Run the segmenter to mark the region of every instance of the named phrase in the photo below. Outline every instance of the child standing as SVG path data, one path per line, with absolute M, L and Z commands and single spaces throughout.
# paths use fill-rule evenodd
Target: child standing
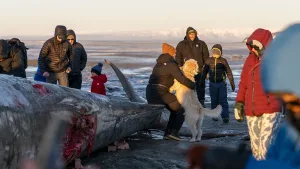
M 236 90 L 235 89 L 235 86 L 233 77 L 232 72 L 226 59 L 222 57 L 222 46 L 219 44 L 215 44 L 212 48 L 212 57 L 211 57 L 206 60 L 203 72 L 203 80 L 206 76 L 208 72 L 209 74 L 209 88 L 211 100 L 211 109 L 212 109 L 216 108 L 219 103 L 222 107 L 222 113 L 221 115 L 224 123 L 228 123 L 229 121 L 229 108 L 227 98 L 227 94 L 226 73 L 228 77 L 231 85 L 232 91 Z M 218 121 L 218 118 L 213 118 L 213 120 Z
M 94 93 L 100 94 L 102 95 L 106 95 L 106 91 L 105 86 L 104 84 L 107 82 L 107 78 L 105 74 L 102 74 L 102 69 L 103 65 L 102 63 L 98 63 L 98 65 L 94 66 L 91 70 L 93 82 L 92 81 L 91 92 Z M 119 139 L 121 140 L 115 141 L 115 143 L 109 146 L 109 151 L 120 149 L 129 149 L 129 145 L 128 144 L 124 139 Z M 114 148 L 111 148 L 112 147 Z M 111 149 L 113 150 L 110 150 Z
M 97 65 L 93 67 L 92 66 L 91 72 L 92 76 L 91 77 L 93 80 L 91 87 L 91 92 L 94 93 L 100 94 L 102 95 L 106 95 L 106 91 L 104 83 L 105 84 L 107 82 L 107 78 L 105 74 L 102 74 L 102 69 L 103 65 L 102 63 L 98 63 L 98 65 Z

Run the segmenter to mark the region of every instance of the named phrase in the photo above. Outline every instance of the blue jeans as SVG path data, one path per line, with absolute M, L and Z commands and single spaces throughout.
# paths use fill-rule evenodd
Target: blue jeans
M 210 82 L 209 84 L 209 88 L 211 100 L 211 109 L 217 108 L 216 107 L 220 104 L 222 107 L 222 112 L 221 117 L 224 118 L 228 118 L 229 116 L 229 108 L 227 98 L 227 85 L 225 82 L 221 82 L 217 83 Z

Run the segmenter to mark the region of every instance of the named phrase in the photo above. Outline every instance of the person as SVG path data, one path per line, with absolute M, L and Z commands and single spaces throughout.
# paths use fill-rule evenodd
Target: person
M 25 72 L 24 63 L 22 52 L 21 50 L 20 50 L 14 46 L 10 46 L 6 40 L 1 39 L 0 42 L 0 74 L 4 74 L 11 75 L 18 77 L 22 77 L 25 78 L 26 76 Z
M 245 112 L 250 136 L 251 146 L 252 151 L 255 158 L 259 160 L 265 159 L 265 156 L 267 152 L 267 147 L 271 144 L 272 140 L 272 136 L 274 131 L 278 126 L 280 119 L 281 106 L 279 101 L 274 95 L 265 93 L 263 89 L 262 84 L 260 72 L 261 66 L 261 60 L 263 56 L 265 50 L 268 46 L 268 44 L 272 41 L 273 37 L 270 31 L 265 29 L 260 28 L 255 30 L 247 40 L 246 44 L 251 53 L 250 53 L 245 62 L 241 75 L 241 79 L 239 84 L 239 88 L 236 99 L 235 110 L 235 117 L 239 120 L 241 119 L 238 112 Z
M 62 25 L 57 25 L 55 29 L 54 37 L 49 39 L 44 43 L 39 55 L 38 62 L 41 72 L 46 78 L 47 83 L 57 84 L 57 80 L 59 83 L 59 85 L 66 86 L 68 86 L 68 78 L 67 74 L 71 71 L 72 47 L 70 43 L 66 41 L 67 31 L 66 27 Z
M 199 102 L 201 103 L 203 107 L 205 107 L 204 103 L 205 99 L 205 82 L 202 77 L 202 72 L 205 61 L 209 58 L 209 53 L 207 45 L 204 41 L 200 40 L 197 36 L 197 32 L 194 28 L 190 27 L 188 27 L 186 31 L 186 35 L 183 41 L 179 42 L 176 48 L 176 56 L 175 58 L 177 62 L 179 67 L 182 67 L 185 61 L 185 60 L 192 59 L 196 60 L 198 63 L 199 69 L 199 73 L 195 76 L 196 86 L 196 90 Z
M 18 70 L 20 78 L 21 77 L 26 78 L 26 73 L 25 69 L 26 70 L 28 66 L 28 62 L 27 51 L 29 48 L 26 47 L 24 42 L 22 42 L 17 38 L 13 38 L 9 40 L 7 40 L 7 41 L 12 48 L 13 46 L 19 50 L 21 51 L 22 55 L 22 59 L 24 63 L 23 64 L 24 66 Z
M 86 67 L 87 59 L 87 55 L 85 50 L 82 44 L 78 43 L 76 39 L 76 35 L 74 31 L 70 29 L 71 30 L 67 30 L 67 39 L 70 43 L 72 46 L 72 64 L 71 66 L 72 70 L 68 75 L 69 87 L 79 89 L 81 89 L 82 83 L 82 76 L 81 71 Z
M 207 77 L 206 76 L 209 71 L 209 88 L 211 100 L 211 109 L 212 109 L 216 108 L 219 104 L 222 105 L 222 112 L 221 116 L 223 120 L 224 124 L 229 122 L 229 108 L 227 98 L 227 92 L 226 75 L 226 73 L 230 82 L 232 91 L 236 90 L 235 89 L 235 86 L 233 77 L 232 72 L 227 61 L 223 56 L 222 58 L 222 46 L 219 44 L 215 44 L 212 48 L 211 53 L 212 51 L 212 57 L 208 58 L 205 63 L 205 65 L 203 71 L 203 78 Z M 213 118 L 213 120 L 217 121 L 219 119 L 217 118 Z
M 105 83 L 107 82 L 107 77 L 104 73 L 103 75 L 102 72 L 103 65 L 101 62 L 96 65 L 97 66 L 92 67 L 91 72 L 93 81 L 91 87 L 91 92 L 103 95 L 107 96 L 106 95 Z M 109 145 L 109 146 L 113 146 L 117 149 L 123 150 L 125 149 L 129 149 L 129 144 L 124 140 L 126 139 L 121 139 L 114 142 L 114 143 Z
M 162 53 L 156 60 L 156 64 L 153 69 L 149 79 L 148 84 L 146 88 L 146 98 L 149 104 L 162 104 L 166 105 L 166 108 L 170 111 L 170 115 L 168 123 L 164 135 L 164 139 L 168 139 L 181 140 L 178 133 L 183 124 L 184 120 L 184 109 L 178 101 L 175 95 L 169 92 L 169 88 L 173 85 L 175 79 L 184 85 L 191 89 L 195 89 L 195 83 L 188 79 L 184 75 L 179 68 L 178 65 L 174 59 L 176 52 L 175 48 L 167 43 L 162 43 Z
M 46 77 L 42 76 L 44 75 L 42 74 L 40 69 L 38 65 L 38 67 L 37 70 L 34 76 L 34 80 L 37 81 L 46 82 Z
M 300 91 L 299 80 L 297 77 L 299 72 L 295 71 L 300 59 L 296 54 L 298 49 L 292 45 L 299 41 L 299 37 L 298 37 L 300 30 L 300 24 L 296 24 L 290 26 L 279 35 L 271 45 L 266 54 L 262 59 L 261 68 L 262 83 L 264 91 L 269 94 L 273 94 L 282 100 L 286 108 L 286 118 L 275 133 L 275 137 L 274 144 L 270 145 L 265 160 L 261 160 L 257 161 L 251 154 L 251 152 L 246 150 L 244 146 L 242 146 L 236 150 L 231 150 L 220 147 L 209 148 L 203 145 L 190 148 L 188 152 L 188 160 L 190 164 L 190 169 L 198 167 L 205 169 L 249 169 L 253 168 L 260 169 L 268 168 L 277 169 L 293 169 L 300 168 L 300 151 L 299 147 L 300 129 Z
M 90 77 L 93 79 L 91 87 L 91 92 L 94 93 L 100 94 L 102 95 L 106 95 L 106 92 L 105 85 L 104 85 L 107 81 L 107 76 L 104 74 L 102 74 L 102 69 L 103 65 L 102 63 L 98 63 L 98 65 L 97 65 L 93 67 L 92 66 L 91 72 L 92 76 Z

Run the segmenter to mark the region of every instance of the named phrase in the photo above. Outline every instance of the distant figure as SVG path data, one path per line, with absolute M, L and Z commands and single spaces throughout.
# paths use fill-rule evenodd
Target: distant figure
M 29 48 L 26 47 L 24 42 L 22 42 L 17 38 L 13 38 L 9 40 L 8 41 L 8 42 L 12 48 L 13 46 L 15 47 L 22 52 L 22 57 L 23 55 L 22 59 L 24 63 L 24 67 L 18 70 L 20 78 L 21 77 L 26 78 L 26 71 L 25 71 L 28 66 L 28 62 L 27 51 Z
M 44 44 L 40 52 L 38 60 L 39 65 L 41 72 L 46 78 L 47 83 L 57 84 L 57 80 L 61 86 L 68 86 L 68 77 L 67 72 L 68 74 L 71 70 L 72 49 L 72 45 L 67 41 L 66 42 L 67 31 L 66 27 L 61 25 L 57 25 L 55 29 L 55 33 L 53 38 L 47 40 Z
M 185 119 L 184 114 L 185 110 L 182 106 L 178 101 L 175 95 L 169 92 L 169 88 L 173 85 L 175 79 L 182 84 L 186 86 L 191 89 L 195 89 L 195 83 L 188 79 L 184 75 L 179 68 L 177 63 L 174 58 L 176 51 L 174 47 L 165 43 L 162 46 L 162 53 L 156 60 L 156 64 L 153 69 L 149 79 L 149 83 L 146 89 L 146 98 L 149 104 L 162 104 L 166 105 L 166 108 L 170 111 L 170 115 L 169 120 L 167 126 L 165 130 L 164 139 L 171 139 L 175 140 L 180 141 L 181 139 L 179 135 L 179 131 L 183 124 Z
M 76 35 L 74 31 L 72 30 L 68 30 L 67 33 L 67 39 L 70 43 L 72 46 L 72 60 L 71 65 L 72 71 L 68 74 L 69 86 L 69 87 L 79 89 L 81 89 L 82 83 L 82 76 L 81 72 L 86 66 L 87 60 L 87 56 L 86 52 L 84 48 L 80 43 L 76 41 Z
M 179 67 L 182 67 L 185 61 L 185 60 L 192 59 L 196 60 L 198 63 L 199 69 L 199 73 L 195 77 L 196 85 L 196 89 L 199 102 L 201 103 L 203 107 L 205 107 L 204 103 L 205 99 L 205 81 L 201 78 L 202 76 L 202 72 L 205 61 L 209 58 L 209 53 L 207 45 L 204 41 L 200 40 L 197 36 L 197 32 L 194 28 L 190 27 L 188 27 L 186 31 L 186 35 L 183 41 L 179 42 L 176 48 L 176 56 L 175 58 L 177 62 Z
M 269 94 L 265 92 L 262 85 L 261 66 L 261 60 L 263 56 L 264 52 L 268 45 L 273 39 L 271 32 L 267 30 L 259 28 L 254 31 L 248 39 L 246 45 L 250 52 L 251 52 L 247 58 L 244 64 L 241 75 L 241 79 L 239 84 L 239 88 L 236 99 L 235 110 L 235 117 L 238 121 L 242 121 L 244 117 L 243 111 L 245 113 L 247 122 L 249 130 L 251 145 L 252 152 L 254 157 L 258 160 L 264 160 L 266 156 L 268 146 L 272 143 L 273 133 L 277 127 L 280 121 L 281 107 L 280 103 L 273 94 Z
M 105 74 L 102 74 L 102 69 L 103 65 L 102 63 L 98 63 L 98 65 L 94 66 L 91 70 L 92 77 L 91 75 L 91 77 L 93 80 L 91 88 L 91 92 L 94 93 L 100 94 L 102 95 L 106 95 L 106 91 L 104 83 L 105 84 L 107 82 L 107 78 Z
M 212 109 L 216 108 L 219 104 L 222 105 L 222 110 L 223 110 L 221 115 L 224 123 L 228 123 L 229 121 L 229 108 L 227 98 L 227 94 L 226 73 L 228 77 L 231 85 L 232 91 L 236 90 L 235 89 L 234 79 L 232 73 L 232 72 L 227 61 L 223 56 L 222 58 L 222 46 L 219 44 L 215 44 L 212 48 L 212 57 L 211 57 L 206 60 L 203 72 L 203 78 L 204 80 L 207 75 L 208 72 L 209 74 L 209 88 L 211 100 L 211 109 Z M 217 118 L 213 118 L 213 120 L 217 121 L 219 119 Z
M 41 72 L 39 67 L 38 67 L 36 72 L 34 76 L 34 80 L 37 81 L 46 82 L 46 77 L 44 76 L 43 75 Z
M 18 77 L 22 77 L 24 78 L 26 77 L 24 65 L 24 61 L 23 59 L 24 57 L 21 50 L 14 46 L 10 46 L 7 41 L 2 39 L 1 41 L 0 39 L 0 74 L 4 74 L 11 75 Z

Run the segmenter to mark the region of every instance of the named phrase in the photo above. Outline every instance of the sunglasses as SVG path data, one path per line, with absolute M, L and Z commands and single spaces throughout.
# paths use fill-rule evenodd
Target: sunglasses
M 68 41 L 73 40 L 75 39 L 67 39 Z
M 260 50 L 258 46 L 254 45 L 248 43 L 247 45 L 252 49 L 254 48 L 255 50 L 259 51 Z

